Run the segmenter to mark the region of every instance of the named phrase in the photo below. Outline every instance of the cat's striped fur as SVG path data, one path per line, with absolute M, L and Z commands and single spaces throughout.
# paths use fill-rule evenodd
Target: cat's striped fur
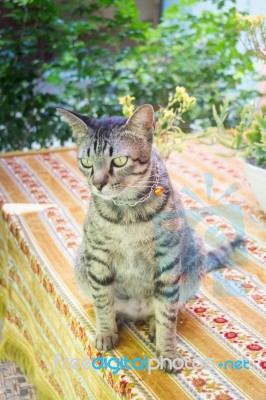
M 154 124 L 152 106 L 144 105 L 135 111 L 131 118 L 112 118 L 101 120 L 93 119 L 61 109 L 58 109 L 71 125 L 78 144 L 78 164 L 86 179 L 91 191 L 91 198 L 84 228 L 83 238 L 76 258 L 75 273 L 79 286 L 87 297 L 91 296 L 95 306 L 97 329 L 95 344 L 99 350 L 110 350 L 118 344 L 117 317 L 150 320 L 150 337 L 155 338 L 157 354 L 171 359 L 176 358 L 176 323 L 178 310 L 190 297 L 196 293 L 201 279 L 207 271 L 221 267 L 232 250 L 241 240 L 229 243 L 216 251 L 207 253 L 201 240 L 188 225 L 179 195 L 173 188 L 164 163 L 152 143 Z M 134 208 L 126 205 L 118 206 L 111 199 L 134 202 L 150 192 L 150 188 L 155 181 L 156 164 L 160 171 L 158 184 L 164 188 L 163 196 L 152 195 L 146 201 L 138 203 Z M 112 160 L 121 156 L 128 156 L 128 163 L 123 167 L 115 167 Z M 89 158 L 93 161 L 93 168 L 83 168 L 80 159 Z M 165 362 L 164 369 L 169 371 L 169 363 Z

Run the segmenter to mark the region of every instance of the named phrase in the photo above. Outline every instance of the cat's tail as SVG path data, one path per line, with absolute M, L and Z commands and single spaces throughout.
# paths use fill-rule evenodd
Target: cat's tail
M 223 268 L 227 265 L 225 265 L 233 251 L 237 248 L 244 244 L 245 242 L 243 238 L 239 236 L 237 236 L 235 240 L 231 241 L 224 245 L 219 247 L 216 249 L 207 253 L 207 266 L 206 271 L 207 273 L 221 268 Z

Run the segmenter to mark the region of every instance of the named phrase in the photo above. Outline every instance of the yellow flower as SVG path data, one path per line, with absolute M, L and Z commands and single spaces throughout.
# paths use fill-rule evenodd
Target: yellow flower
M 239 20 L 239 21 L 244 19 L 244 16 L 240 13 L 236 13 L 236 19 Z
M 252 26 L 258 26 L 262 24 L 262 23 L 266 21 L 266 17 L 261 15 L 257 16 L 247 15 L 245 16 L 239 13 L 236 13 L 236 17 L 237 21 L 241 22 L 245 22 Z
M 127 106 L 131 105 L 132 101 L 135 100 L 135 97 L 128 95 L 124 96 L 119 98 L 119 104 L 123 105 L 127 105 Z
M 194 97 L 189 96 L 184 87 L 177 86 L 175 89 L 175 92 L 173 96 L 172 93 L 169 97 L 168 104 L 167 108 L 174 108 L 181 116 L 185 111 L 190 110 L 194 107 L 196 102 L 196 98 Z
M 119 105 L 120 103 L 123 107 L 122 111 L 124 116 L 129 117 L 134 112 L 134 108 L 135 108 L 133 104 L 132 103 L 133 100 L 135 100 L 135 97 L 128 95 L 124 96 L 119 98 Z

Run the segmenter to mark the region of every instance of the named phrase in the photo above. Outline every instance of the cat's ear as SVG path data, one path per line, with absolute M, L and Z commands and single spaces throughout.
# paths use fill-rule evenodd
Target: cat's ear
M 125 126 L 128 130 L 135 132 L 138 135 L 149 135 L 153 132 L 155 127 L 154 118 L 154 111 L 152 106 L 148 104 L 144 104 L 135 110 L 131 117 L 128 120 Z
M 86 118 L 88 119 L 90 118 L 71 112 L 61 108 L 57 108 L 57 110 L 66 120 L 71 127 L 73 132 L 73 135 L 75 139 L 80 140 L 82 137 L 87 136 L 90 130 L 88 126 L 86 124 L 82 119 Z

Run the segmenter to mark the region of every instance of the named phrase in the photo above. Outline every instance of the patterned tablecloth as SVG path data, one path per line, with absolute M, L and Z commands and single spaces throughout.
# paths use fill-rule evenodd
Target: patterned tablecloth
M 74 282 L 73 269 L 73 259 L 81 237 L 81 230 L 90 196 L 84 180 L 77 168 L 74 148 L 53 152 L 13 154 L 0 158 L 1 234 L 0 306 L 2 316 L 6 316 L 0 352 L 1 358 L 14 360 L 27 374 L 37 387 L 40 399 L 146 399 L 203 399 L 220 400 L 265 399 L 266 347 L 265 343 L 266 313 L 266 239 L 265 235 L 266 215 L 260 210 L 247 181 L 240 161 L 216 156 L 214 148 L 202 145 L 192 146 L 183 154 L 172 154 L 167 164 L 174 186 L 180 191 L 189 220 L 208 243 L 223 236 L 232 237 L 239 227 L 245 230 L 246 248 L 237 257 L 238 264 L 206 277 L 198 295 L 189 302 L 180 314 L 177 327 L 178 351 L 183 358 L 197 360 L 195 368 L 185 368 L 175 376 L 156 369 L 149 374 L 147 370 L 120 370 L 85 368 L 75 369 L 55 363 L 55 356 L 63 358 L 93 359 L 101 356 L 133 359 L 137 357 L 155 357 L 154 345 L 149 342 L 146 323 L 128 323 L 121 329 L 119 346 L 111 353 L 100 353 L 94 348 L 95 318 L 93 308 L 79 293 Z M 231 364 L 237 360 L 247 360 L 245 369 L 243 362 L 233 369 Z M 213 358 L 213 365 L 203 365 L 207 358 Z

